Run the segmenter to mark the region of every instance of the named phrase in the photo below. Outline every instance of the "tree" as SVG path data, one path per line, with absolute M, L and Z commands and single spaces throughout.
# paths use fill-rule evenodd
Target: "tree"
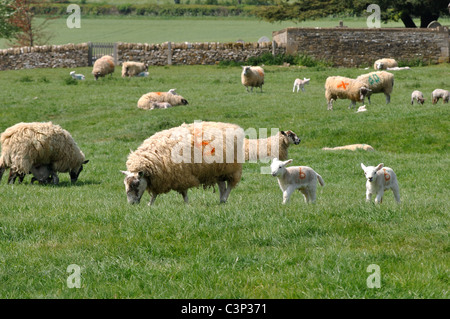
M 12 37 L 14 33 L 18 31 L 18 28 L 12 24 L 11 24 L 9 20 L 13 13 L 14 13 L 14 9 L 11 5 L 12 0 L 1 0 L 0 3 L 0 38 L 4 38 L 8 39 Z
M 257 15 L 263 19 L 271 22 L 289 20 L 300 21 L 313 18 L 325 17 L 330 15 L 341 14 L 361 15 L 366 13 L 366 8 L 371 4 L 379 4 L 381 11 L 381 19 L 386 22 L 390 20 L 396 21 L 400 20 L 404 23 L 405 27 L 412 28 L 417 27 L 411 17 L 420 17 L 421 21 L 420 28 L 426 28 L 430 22 L 438 19 L 440 15 L 447 12 L 448 0 L 374 0 L 370 1 L 364 0 L 298 0 L 291 2 L 288 0 L 273 0 L 275 5 L 257 9 Z

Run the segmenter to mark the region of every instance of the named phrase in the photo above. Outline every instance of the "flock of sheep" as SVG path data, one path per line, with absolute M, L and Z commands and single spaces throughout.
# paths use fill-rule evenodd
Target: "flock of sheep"
M 128 202 L 132 204 L 139 203 L 146 190 L 151 196 L 149 205 L 153 204 L 157 196 L 172 190 L 179 192 L 183 196 L 184 202 L 188 202 L 187 189 L 201 186 L 206 187 L 218 185 L 220 202 L 226 202 L 231 191 L 240 181 L 242 174 L 242 164 L 248 161 L 272 159 L 270 167 L 272 175 L 277 177 L 280 188 L 283 193 L 283 204 L 288 202 L 292 193 L 297 189 L 302 192 L 307 203 L 315 203 L 317 182 L 324 187 L 324 179 L 311 168 L 306 166 L 287 167 L 293 160 L 288 158 L 289 145 L 296 145 L 300 143 L 299 137 L 293 131 L 280 131 L 276 135 L 263 139 L 246 139 L 242 128 L 235 124 L 218 122 L 201 122 L 201 126 L 196 123 L 185 124 L 158 132 L 144 141 L 135 151 L 130 153 L 126 164 L 127 170 L 122 172 L 125 176 L 124 181 Z M 18 123 L 1 133 L 0 180 L 6 169 L 10 169 L 8 183 L 13 184 L 18 176 L 21 183 L 26 174 L 33 174 L 32 182 L 59 184 L 58 172 L 69 172 L 72 183 L 76 182 L 83 167 L 88 161 L 73 139 L 69 132 L 50 122 L 44 123 Z M 375 62 L 374 67 L 377 71 L 362 75 L 354 79 L 338 76 L 328 77 L 325 83 L 325 95 L 330 111 L 336 99 L 350 99 L 352 108 L 356 102 L 363 102 L 367 96 L 370 104 L 370 94 L 384 93 L 389 104 L 394 82 L 394 75 L 384 70 L 400 69 L 394 59 L 383 59 Z M 360 164 L 366 176 L 366 200 L 370 201 L 372 194 L 376 195 L 375 203 L 382 202 L 384 191 L 388 189 L 393 190 L 396 202 L 400 202 L 399 188 L 397 178 L 393 170 L 381 163 L 377 167 Z M 189 103 L 172 89 L 167 92 L 150 92 L 142 96 L 138 101 L 138 108 L 145 109 L 166 108 Z M 260 67 L 244 66 L 241 75 L 241 81 L 248 91 L 254 87 L 262 89 L 264 82 L 264 70 Z M 114 72 L 114 59 L 110 56 L 104 56 L 95 62 L 92 73 L 96 80 Z M 122 77 L 148 76 L 148 65 L 137 62 L 123 62 L 122 67 Z M 365 144 L 354 144 L 333 148 L 322 148 L 326 150 L 346 149 L 353 150 L 360 149 L 373 151 L 372 146 Z M 447 104 L 449 97 L 449 91 L 438 89 L 432 92 L 433 105 L 441 98 Z M 304 86 L 309 83 L 310 79 L 295 79 L 293 91 L 304 91 Z M 424 104 L 423 94 L 419 91 L 413 91 L 411 98 L 411 104 L 415 100 L 419 103 Z M 174 161 L 174 149 L 177 156 L 184 152 L 188 157 L 188 161 Z M 85 76 L 71 72 L 73 79 L 85 80 Z M 205 158 L 192 162 L 197 151 Z M 225 161 L 208 161 L 217 156 Z

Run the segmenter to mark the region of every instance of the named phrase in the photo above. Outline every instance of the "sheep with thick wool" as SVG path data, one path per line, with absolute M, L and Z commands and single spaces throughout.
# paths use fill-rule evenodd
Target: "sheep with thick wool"
M 412 92 L 411 97 L 411 103 L 413 106 L 415 100 L 418 104 L 422 104 L 423 105 L 425 100 L 422 92 L 417 90 L 416 90 Z
M 355 106 L 356 102 L 364 102 L 364 98 L 371 91 L 365 83 L 350 78 L 339 76 L 331 76 L 326 79 L 325 88 L 325 96 L 327 100 L 328 104 L 328 110 L 333 110 L 333 101 L 337 100 L 338 98 L 343 99 L 348 99 L 352 101 L 349 107 Z
M 121 76 L 124 77 L 133 77 L 139 75 L 140 73 L 148 71 L 148 65 L 144 63 L 140 62 L 129 61 L 127 62 L 123 62 L 122 67 L 122 72 Z
M 264 78 L 265 74 L 263 68 L 258 66 L 242 66 L 243 69 L 241 75 L 241 82 L 246 88 L 247 92 L 249 91 L 248 88 L 249 86 L 251 89 L 251 91 L 253 91 L 253 87 L 259 87 L 262 93 L 262 87 L 264 83 Z
M 375 203 L 382 203 L 383 197 L 385 191 L 390 189 L 393 191 L 394 197 L 397 203 L 400 203 L 400 197 L 398 180 L 396 175 L 392 169 L 388 167 L 384 167 L 384 163 L 381 163 L 375 167 L 375 166 L 366 166 L 361 162 L 361 168 L 363 169 L 366 179 L 366 201 L 369 202 L 373 194 L 376 194 Z
M 129 154 L 126 164 L 128 170 L 121 172 L 126 175 L 124 182 L 127 195 L 127 199 L 130 204 L 135 204 L 139 203 L 145 190 L 152 196 L 149 205 L 152 205 L 158 195 L 174 190 L 180 193 L 187 204 L 188 200 L 187 193 L 188 189 L 202 185 L 206 187 L 218 184 L 220 195 L 220 202 L 226 202 L 231 191 L 241 179 L 242 171 L 243 153 L 242 155 L 244 133 L 242 128 L 235 124 L 216 122 L 196 122 L 158 132 L 144 141 L 142 145 L 135 151 Z
M 384 71 L 379 71 L 377 72 L 373 72 L 366 74 L 358 76 L 355 80 L 364 83 L 371 91 L 368 92 L 366 96 L 370 104 L 370 95 L 377 93 L 384 93 L 386 98 L 386 104 L 390 103 L 390 94 L 392 93 L 394 84 L 394 74 Z
M 448 103 L 449 99 L 449 91 L 447 90 L 441 89 L 437 89 L 432 92 L 432 104 L 436 104 L 439 100 L 441 98 L 443 99 L 443 103 Z
M 301 140 L 293 131 L 290 130 L 286 131 L 281 131 L 274 135 L 267 138 L 253 139 L 244 139 L 245 161 L 253 161 L 271 158 L 275 156 L 282 160 L 286 160 L 288 157 L 288 150 L 289 146 L 293 144 L 298 145 Z M 271 145 L 278 145 L 278 150 L 272 149 L 274 147 Z M 277 150 L 279 154 L 274 154 Z
M 146 94 L 142 95 L 137 104 L 138 108 L 145 109 L 152 109 L 152 102 L 166 102 L 173 106 L 182 105 L 186 105 L 190 103 L 180 95 L 174 94 L 170 92 L 150 92 Z
M 388 68 L 393 68 L 398 67 L 398 64 L 396 60 L 392 58 L 382 58 L 384 59 L 379 59 L 374 62 L 374 69 L 377 70 L 385 70 Z
M 88 162 L 69 132 L 56 125 L 51 122 L 42 123 L 38 122 L 20 123 L 8 128 L 1 134 L 0 139 L 2 149 L 0 159 L 0 180 L 6 168 L 10 168 L 10 174 L 8 182 L 12 184 L 18 175 L 21 179 L 32 171 L 33 166 L 50 165 L 52 178 L 56 185 L 59 181 L 57 172 L 69 172 L 72 183 L 76 182 L 84 164 Z
M 113 56 L 105 55 L 95 61 L 93 68 L 92 73 L 94 77 L 96 81 L 99 77 L 103 77 L 114 72 L 115 66 L 114 60 Z

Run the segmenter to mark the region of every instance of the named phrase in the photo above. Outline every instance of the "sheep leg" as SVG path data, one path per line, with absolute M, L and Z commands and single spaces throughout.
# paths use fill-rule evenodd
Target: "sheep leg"
M 14 171 L 10 169 L 8 180 L 8 184 L 14 184 L 17 177 L 17 172 Z
M 188 201 L 188 199 L 187 190 L 183 190 L 185 191 L 181 191 L 180 193 L 183 197 L 184 201 L 187 205 Z
M 305 91 L 304 87 L 301 87 L 302 92 L 306 92 Z
M 148 206 L 152 206 L 154 203 L 156 199 L 157 195 L 158 194 L 151 194 L 151 198 L 148 204 Z
M 390 102 L 390 95 L 389 94 L 385 94 L 386 100 L 386 104 L 389 104 Z
M 368 191 L 366 193 L 366 202 L 370 202 L 371 200 L 371 198 L 372 194 Z
M 52 174 L 51 172 L 52 177 L 52 181 L 54 185 L 60 184 L 59 183 L 59 178 L 57 172 L 52 170 Z
M 375 199 L 375 203 L 382 203 L 383 195 L 384 195 L 384 191 L 382 190 L 380 190 L 377 194 L 376 198 Z
M 307 189 L 299 189 L 299 191 L 303 194 L 305 202 L 305 203 L 309 203 L 310 199 L 310 195 Z
M 227 185 L 225 181 L 222 181 L 218 182 L 220 197 L 220 203 L 225 203 L 227 200 L 231 191 L 231 183 L 230 185 L 229 181 Z
M 1 180 L 3 175 L 5 171 L 5 168 L 4 167 L 0 167 L 0 182 Z
M 18 182 L 20 185 L 22 183 L 24 179 L 26 174 L 18 174 L 19 181 Z
M 309 203 L 310 203 L 314 204 L 316 200 L 316 188 L 314 187 L 309 190 Z
M 295 186 L 288 186 L 283 192 L 283 204 L 287 204 L 289 202 L 290 198 L 290 197 L 295 190 L 296 189 Z
M 392 188 L 394 196 L 395 199 L 397 203 L 400 203 L 400 198 L 399 187 L 397 186 Z
M 356 102 L 355 101 L 351 101 L 350 106 L 349 104 L 349 109 L 352 109 L 355 105 L 356 107 Z
M 333 110 L 333 99 L 330 99 L 328 102 L 328 106 L 327 110 Z
M 295 91 L 296 85 L 294 83 L 293 90 L 293 94 Z M 298 93 L 298 90 L 297 91 Z

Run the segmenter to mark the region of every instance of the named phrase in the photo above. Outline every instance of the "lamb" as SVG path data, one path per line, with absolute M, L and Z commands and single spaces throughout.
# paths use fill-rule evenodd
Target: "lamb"
M 244 139 L 245 161 L 257 161 L 255 160 L 260 159 L 272 158 L 274 154 L 272 154 L 272 145 L 275 145 L 278 141 L 278 158 L 285 161 L 288 157 L 288 147 L 292 144 L 298 145 L 301 141 L 299 137 L 292 131 L 288 130 L 289 131 L 280 131 L 275 135 L 267 138 L 255 139 Z
M 256 66 L 242 66 L 243 70 L 241 74 L 241 82 L 246 88 L 247 92 L 249 92 L 248 87 L 251 87 L 251 91 L 253 91 L 253 87 L 260 87 L 262 93 L 262 87 L 264 83 L 264 70 L 262 67 Z
M 172 106 L 170 103 L 166 102 L 157 102 L 151 101 L 150 103 L 146 104 L 146 107 L 150 107 L 147 109 L 151 110 L 156 109 L 164 109 L 171 108 Z
M 448 103 L 449 99 L 449 91 L 441 89 L 437 89 L 432 92 L 432 103 L 435 104 L 439 101 L 440 97 L 441 98 L 443 99 L 443 103 Z
M 244 133 L 242 128 L 235 124 L 216 122 L 202 122 L 201 126 L 196 123 L 183 125 L 159 132 L 145 140 L 137 150 L 129 154 L 126 164 L 128 170 L 121 172 L 126 175 L 124 181 L 128 203 L 133 204 L 139 203 L 145 190 L 152 196 L 149 205 L 152 205 L 158 195 L 174 190 L 180 193 L 187 204 L 188 200 L 187 192 L 189 188 L 202 186 L 206 187 L 218 184 L 220 195 L 220 202 L 225 204 L 231 191 L 240 181 L 242 173 L 242 161 L 239 157 L 243 157 L 238 150 L 243 148 Z
M 109 74 L 112 76 L 113 71 L 114 73 L 115 66 L 113 57 L 109 56 L 110 55 L 105 55 L 95 61 L 93 68 L 92 74 L 94 75 L 96 81 L 99 77 L 103 77 Z
M 332 76 L 327 78 L 325 85 L 325 96 L 327 100 L 328 104 L 328 110 L 333 110 L 333 101 L 339 98 L 344 99 L 350 99 L 351 103 L 349 107 L 355 106 L 356 102 L 359 101 L 364 102 L 365 96 L 371 92 L 367 85 L 359 81 L 350 78 L 338 76 Z
M 131 77 L 138 76 L 140 73 L 149 71 L 148 70 L 148 65 L 144 63 L 140 62 L 137 62 L 130 61 L 126 62 L 123 62 L 122 67 L 122 72 L 121 76 L 124 77 Z
M 361 75 L 356 78 L 356 81 L 359 81 L 365 84 L 371 91 L 366 95 L 368 100 L 370 104 L 370 98 L 371 94 L 380 93 L 384 93 L 386 98 L 386 104 L 390 103 L 390 95 L 392 92 L 394 84 L 394 74 L 384 71 L 379 71 L 377 72 L 373 72 L 366 74 Z
M 414 100 L 416 100 L 418 104 L 422 104 L 423 105 L 425 100 L 422 92 L 420 91 L 416 90 L 412 92 L 411 97 L 411 102 L 412 106 L 414 104 Z
M 31 180 L 31 184 L 38 180 L 39 184 L 47 184 L 53 181 L 53 176 L 52 178 L 53 173 L 51 167 L 51 165 L 41 165 L 37 166 L 33 165 L 31 169 L 31 173 L 33 176 Z
M 374 69 L 377 70 L 384 70 L 388 68 L 391 68 L 398 67 L 398 64 L 396 60 L 391 58 L 385 58 L 377 60 L 374 63 Z
M 181 96 L 177 94 L 173 94 L 169 92 L 150 92 L 145 94 L 138 100 L 137 107 L 143 109 L 152 109 L 152 102 L 167 102 L 172 106 L 183 105 L 187 105 L 188 101 Z
M 340 146 L 331 148 L 327 147 L 322 148 L 322 150 L 332 150 L 330 151 L 339 150 L 348 150 L 352 151 L 361 150 L 370 151 L 374 151 L 374 148 L 371 146 L 367 144 L 352 144 L 350 145 Z
M 324 181 L 322 177 L 310 167 L 306 166 L 298 166 L 285 168 L 286 166 L 292 162 L 292 158 L 286 161 L 281 161 L 275 157 L 270 165 L 272 175 L 277 177 L 280 188 L 283 193 L 283 205 L 288 203 L 293 192 L 297 189 L 302 192 L 306 203 L 314 203 L 316 200 L 316 196 L 317 180 L 321 186 L 324 186 Z
M 294 81 L 293 92 L 294 92 L 297 87 L 297 94 L 301 88 L 302 92 L 305 92 L 304 86 L 305 84 L 309 84 L 310 79 L 305 78 L 302 80 L 298 78 Z
M 149 76 L 149 72 L 141 72 L 135 76 L 139 77 L 148 77 Z
M 366 200 L 368 203 L 371 199 L 372 194 L 376 194 L 375 203 L 382 203 L 383 196 L 385 191 L 390 189 L 394 192 L 394 197 L 397 203 L 400 203 L 400 198 L 399 187 L 397 177 L 393 170 L 388 167 L 384 167 L 384 164 L 382 163 L 375 167 L 373 166 L 366 166 L 361 162 L 361 167 L 364 171 L 365 176 L 367 180 L 366 185 Z
M 70 74 L 73 79 L 78 80 L 85 80 L 85 76 L 82 74 L 75 74 L 75 71 L 71 71 Z
M 31 123 L 19 123 L 7 129 L 1 134 L 0 139 L 2 150 L 0 158 L 0 180 L 6 168 L 10 168 L 10 172 L 8 183 L 13 184 L 18 175 L 21 181 L 25 175 L 33 171 L 33 166 L 50 165 L 50 175 L 52 175 L 53 183 L 57 184 L 59 180 L 56 172 L 69 172 L 72 184 L 76 182 L 83 167 L 88 161 L 73 139 L 70 133 L 60 127 L 49 122 L 44 123 L 35 122 Z

